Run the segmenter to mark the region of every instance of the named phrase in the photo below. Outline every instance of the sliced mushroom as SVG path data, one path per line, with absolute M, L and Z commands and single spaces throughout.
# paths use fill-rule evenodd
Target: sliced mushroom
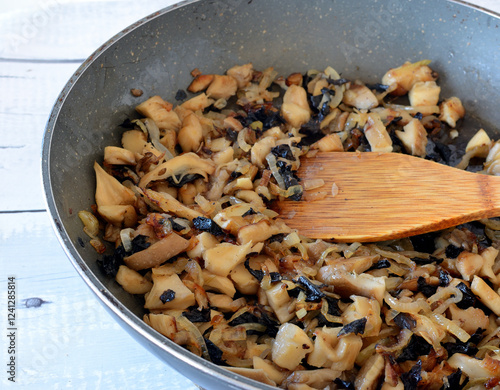
M 146 294 L 144 308 L 151 310 L 155 310 L 176 309 L 183 310 L 195 304 L 195 296 L 183 283 L 177 274 L 167 275 L 157 275 L 153 274 L 152 276 L 153 286 L 150 292 Z M 168 295 L 168 300 L 163 298 L 165 292 L 171 292 Z
M 359 296 L 351 296 L 353 303 L 348 306 L 344 311 L 342 315 L 344 326 L 354 321 L 364 318 L 367 320 L 366 322 L 364 331 L 362 335 L 362 338 L 378 336 L 381 328 L 382 322 L 380 314 L 380 305 L 376 299 Z
M 252 220 L 242 216 L 251 210 L 251 205 L 246 203 L 242 203 L 227 207 L 215 215 L 212 219 L 222 228 L 228 231 L 232 234 L 236 235 L 241 228 L 247 225 L 252 224 Z
M 124 258 L 125 264 L 130 268 L 137 271 L 148 268 L 157 267 L 174 256 L 185 251 L 189 246 L 189 241 L 180 236 L 172 231 L 169 235 L 153 244 L 147 248 Z
M 493 284 L 497 285 L 499 281 L 498 277 L 493 270 L 494 265 L 500 251 L 492 246 L 487 248 L 481 252 L 481 256 L 484 260 L 483 265 L 478 275 L 488 278 Z
M 206 250 L 214 247 L 219 244 L 219 242 L 216 237 L 211 234 L 207 232 L 201 232 L 196 238 L 196 245 L 191 249 L 186 252 L 190 258 L 201 258 Z
M 428 65 L 431 61 L 427 60 L 424 60 L 413 63 L 407 62 L 397 68 L 391 69 L 382 77 L 382 84 L 389 85 L 393 95 L 401 96 L 410 91 L 414 84 L 420 81 L 433 81 L 437 78 L 435 74 Z
M 376 107 L 370 111 L 378 114 L 383 122 L 384 123 L 388 123 L 392 122 L 396 118 L 402 118 L 395 123 L 403 126 L 409 123 L 414 118 L 411 113 L 406 110 L 398 110 L 397 106 L 392 108 L 384 107 Z
M 490 138 L 484 130 L 485 129 L 480 129 L 469 141 L 465 149 L 466 153 L 471 151 L 475 149 L 476 151 L 475 156 L 480 157 L 486 158 L 488 156 L 492 142 Z
M 207 93 L 202 93 L 184 102 L 180 107 L 184 109 L 190 110 L 194 112 L 200 110 L 202 110 L 208 107 L 215 102 L 214 101 L 214 100 L 209 98 L 206 94 Z M 179 127 L 180 129 L 180 124 Z
M 474 275 L 472 282 L 470 287 L 473 293 L 479 298 L 482 303 L 490 309 L 498 316 L 500 316 L 500 295 L 493 290 L 481 277 Z
M 144 320 L 146 324 L 147 324 L 160 333 L 170 339 L 173 339 L 178 330 L 176 322 L 175 317 L 167 314 L 155 314 L 152 313 L 144 315 Z
M 451 320 L 456 323 L 463 329 L 468 333 L 472 335 L 478 328 L 485 329 L 489 328 L 489 318 L 482 310 L 478 308 L 470 307 L 464 310 L 459 308 L 454 304 L 449 306 L 449 311 L 451 316 Z
M 288 322 L 295 316 L 295 313 L 292 306 L 293 302 L 287 291 L 287 284 L 279 282 L 269 289 L 265 290 L 265 294 L 268 302 L 275 314 L 278 319 L 282 324 Z
M 133 227 L 137 222 L 138 217 L 136 211 L 134 207 L 130 205 L 105 205 L 103 206 L 98 206 L 97 210 L 100 216 L 108 222 L 113 225 L 120 228 L 124 227 L 126 228 Z
M 189 92 L 196 93 L 206 90 L 210 84 L 214 79 L 214 75 L 210 74 L 211 75 L 205 75 L 201 74 L 196 76 L 188 87 L 187 89 Z
M 228 75 L 215 75 L 213 80 L 209 86 L 206 92 L 207 96 L 214 99 L 228 99 L 232 96 L 235 95 L 238 88 L 238 84 L 237 80 L 233 77 Z
M 385 283 L 386 277 L 375 277 L 366 273 L 358 274 L 351 272 L 345 272 L 341 270 L 332 269 L 331 266 L 324 266 L 319 270 L 317 279 L 322 282 L 334 286 L 335 292 L 339 294 L 344 298 L 348 298 L 352 295 L 359 295 L 370 298 L 375 298 L 381 305 L 383 300 L 386 288 Z
M 215 201 L 220 199 L 223 194 L 223 190 L 229 179 L 230 173 L 225 169 L 220 169 L 215 175 L 211 176 L 210 181 L 210 188 L 205 195 L 208 200 Z
M 255 165 L 260 168 L 264 168 L 266 164 L 266 156 L 270 153 L 272 148 L 276 146 L 276 138 L 272 136 L 268 136 L 260 139 L 259 141 L 255 143 L 251 149 L 251 162 Z
M 297 370 L 290 374 L 283 382 L 281 386 L 285 388 L 296 390 L 324 389 L 328 387 L 334 380 L 340 377 L 342 373 L 337 370 L 325 369 Z M 305 388 L 297 387 L 293 389 L 293 384 L 308 386 Z
M 307 98 L 307 93 L 303 87 L 295 85 L 291 85 L 284 94 L 283 99 L 283 103 L 281 107 L 281 113 L 285 120 L 293 127 L 298 128 L 309 121 L 311 114 Z
M 139 187 L 144 188 L 152 181 L 157 180 L 164 180 L 170 177 L 174 177 L 179 181 L 184 175 L 200 175 L 207 179 L 209 175 L 213 174 L 215 171 L 215 164 L 210 160 L 201 158 L 197 155 L 193 153 L 186 153 L 175 157 L 159 165 L 154 169 L 143 176 L 139 183 Z
M 216 165 L 221 166 L 228 163 L 232 162 L 234 159 L 234 149 L 229 147 L 225 149 L 212 155 L 212 159 Z
M 162 145 L 169 151 L 172 156 L 176 156 L 177 154 L 176 150 L 177 140 L 177 132 L 174 130 L 164 130 L 164 134 L 159 140 Z
M 236 289 L 243 294 L 249 295 L 253 294 L 257 294 L 260 285 L 257 279 L 251 274 L 243 263 L 241 263 L 231 270 L 229 276 L 234 284 Z M 260 265 L 264 263 L 266 257 L 262 255 L 250 258 L 249 261 L 249 265 L 251 269 L 260 269 Z
M 272 380 L 279 386 L 285 378 L 286 372 L 274 365 L 270 360 L 264 359 L 258 356 L 253 356 L 253 367 L 256 369 L 260 369 L 264 371 L 268 377 Z
M 281 325 L 275 339 L 271 352 L 273 362 L 279 366 L 293 371 L 300 363 L 305 356 L 313 350 L 313 344 L 312 342 L 304 331 L 296 325 L 289 323 Z
M 135 153 L 129 150 L 123 148 L 112 146 L 107 146 L 104 150 L 104 162 L 111 165 L 135 165 L 136 163 Z
M 147 189 L 142 191 L 149 201 L 156 205 L 161 209 L 166 212 L 170 212 L 182 218 L 193 220 L 194 218 L 203 216 L 203 214 L 188 207 L 184 205 L 168 193 L 161 193 Z
M 332 133 L 323 137 L 315 143 L 311 145 L 311 149 L 317 149 L 323 152 L 338 152 L 345 151 L 340 136 L 336 133 Z
M 426 153 L 427 139 L 427 132 L 423 125 L 418 119 L 414 118 L 408 124 L 403 127 L 404 131 L 395 130 L 397 137 L 401 140 L 407 152 L 411 153 L 412 155 L 421 157 L 425 157 Z
M 238 66 L 234 66 L 225 72 L 237 81 L 238 88 L 241 89 L 247 86 L 251 82 L 253 74 L 253 67 L 252 63 L 248 63 L 243 65 Z
M 237 367 L 226 367 L 226 369 L 232 372 L 246 377 L 260 382 L 272 386 L 276 386 L 276 382 L 270 379 L 266 372 L 262 369 L 258 368 L 257 369 L 253 368 Z
M 458 256 L 456 260 L 456 267 L 462 276 L 464 280 L 469 281 L 471 280 L 472 276 L 476 275 L 483 266 L 484 264 L 484 260 L 482 256 L 478 254 L 473 253 L 466 251 L 462 251 Z
M 392 152 L 393 148 L 392 145 L 392 141 L 384 125 L 381 120 L 379 115 L 375 113 L 370 113 L 367 120 L 366 124 L 364 128 L 364 133 L 370 145 L 372 152 Z
M 178 133 L 177 140 L 179 144 L 184 152 L 193 152 L 197 151 L 200 147 L 201 143 L 203 139 L 203 130 L 201 126 L 200 122 L 196 115 L 193 113 L 184 118 L 182 122 L 182 127 Z
M 437 82 L 433 81 L 420 81 L 415 83 L 412 87 L 408 94 L 409 101 L 411 106 L 433 106 L 437 105 L 439 100 L 439 96 L 441 89 L 436 83 Z
M 147 135 L 143 131 L 137 130 L 130 130 L 123 133 L 121 141 L 123 148 L 124 148 L 134 153 L 142 154 L 143 150 L 147 143 Z
M 361 84 L 351 83 L 349 88 L 344 92 L 343 99 L 343 103 L 361 110 L 369 110 L 378 106 L 379 103 L 377 98 L 373 92 L 366 86 Z
M 222 312 L 234 312 L 241 308 L 245 303 L 244 298 L 233 300 L 229 295 L 223 294 L 207 292 L 207 295 L 210 306 L 211 306 Z
M 374 390 L 378 387 L 379 381 L 381 377 L 384 372 L 385 365 L 385 361 L 383 356 L 378 354 L 374 354 L 365 362 L 356 376 L 354 384 L 356 390 Z
M 329 328 L 325 327 L 316 329 L 314 333 L 316 337 L 314 344 L 314 349 L 308 357 L 307 363 L 317 367 L 328 367 L 334 370 L 340 371 L 349 370 L 353 368 L 357 356 L 363 344 L 361 337 L 353 334 L 349 334 L 339 338 L 338 333 L 341 328 Z
M 242 200 L 251 204 L 254 208 L 261 209 L 265 209 L 266 207 L 262 199 L 255 191 L 251 190 L 240 190 L 235 193 L 236 197 Z
M 217 275 L 226 277 L 233 268 L 237 265 L 245 261 L 246 256 L 250 251 L 252 247 L 252 241 L 244 245 L 235 245 L 225 242 L 206 250 L 203 255 L 203 259 L 205 260 L 205 268 L 209 271 Z
M 133 205 L 136 200 L 135 194 L 129 189 L 121 184 L 117 179 L 110 175 L 96 162 L 94 164 L 94 168 L 96 175 L 96 190 L 95 197 L 97 206 L 122 205 Z
M 234 285 L 231 280 L 226 277 L 214 274 L 205 269 L 202 272 L 204 282 L 203 287 L 208 291 L 215 291 L 226 295 L 232 298 L 236 292 Z
M 238 232 L 237 237 L 237 241 L 241 244 L 245 244 L 249 242 L 262 242 L 266 240 L 272 236 L 278 234 L 286 233 L 290 233 L 291 229 L 281 220 L 262 220 L 260 222 L 242 227 Z
M 166 129 L 179 130 L 181 126 L 181 122 L 178 116 L 172 109 L 172 104 L 165 101 L 159 96 L 154 96 L 139 105 L 135 108 L 140 114 L 153 120 L 160 129 Z
M 317 328 L 314 332 L 315 337 L 314 340 L 314 349 L 309 355 L 307 359 L 308 364 L 317 367 L 330 367 L 332 362 L 330 358 L 330 354 L 333 353 L 333 349 L 336 344 L 338 340 L 337 335 L 341 328 L 330 328 L 325 327 L 321 328 Z
M 440 105 L 440 109 L 441 113 L 439 117 L 440 120 L 446 122 L 450 127 L 455 128 L 456 126 L 456 122 L 461 118 L 465 117 L 465 110 L 462 104 L 460 99 L 457 97 L 452 97 L 447 99 Z
M 136 271 L 131 269 L 124 265 L 121 265 L 119 268 L 115 278 L 118 283 L 122 286 L 124 290 L 132 294 L 145 294 L 150 291 L 153 285 L 150 281 Z

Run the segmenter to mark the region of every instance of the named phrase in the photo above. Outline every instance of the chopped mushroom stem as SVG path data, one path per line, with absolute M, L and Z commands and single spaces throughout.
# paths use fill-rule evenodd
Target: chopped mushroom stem
M 107 250 L 101 237 L 113 247 L 100 261 L 103 271 L 137 299 L 144 297 L 145 323 L 185 349 L 233 372 L 278 388 L 296 390 L 352 388 L 362 390 L 463 388 L 494 388 L 500 375 L 500 257 L 500 222 L 496 219 L 484 220 L 435 233 L 373 244 L 331 242 L 303 237 L 286 224 L 295 212 L 280 216 L 273 201 L 286 199 L 310 202 L 330 196 L 343 196 L 336 184 L 326 189 L 323 179 L 300 179 L 300 160 L 324 152 L 401 152 L 443 163 L 464 169 L 483 160 L 483 174 L 500 175 L 500 141 L 493 141 L 484 129 L 478 129 L 462 151 L 463 140 L 451 145 L 441 143 L 458 135 L 465 110 L 458 97 L 441 96 L 441 88 L 428 59 L 390 69 L 377 85 L 349 79 L 332 68 L 280 75 L 271 67 L 258 71 L 250 63 L 233 66 L 224 74 L 203 74 L 196 69 L 187 91 L 193 95 L 176 107 L 159 96 L 150 97 L 135 108 L 141 117 L 124 121 L 121 145 L 105 147 L 103 164 L 95 163 L 96 187 L 93 210 L 78 213 L 91 244 L 100 255 Z

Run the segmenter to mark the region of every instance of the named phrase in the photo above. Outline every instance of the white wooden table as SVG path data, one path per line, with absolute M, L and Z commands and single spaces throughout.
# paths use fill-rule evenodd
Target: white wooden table
M 171 0 L 152 0 L 142 2 L 130 0 L 16 0 L 0 0 L 0 182 L 2 186 L 0 197 L 0 364 L 1 388 L 50 389 L 197 389 L 190 381 L 170 368 L 134 341 L 104 310 L 78 275 L 61 249 L 50 224 L 43 198 L 40 175 L 40 149 L 45 123 L 59 91 L 84 59 L 109 38 L 138 19 L 175 2 Z M 15 383 L 10 383 L 8 372 L 10 332 L 15 332 L 16 362 Z M 15 323 L 9 326 L 8 317 L 8 277 L 15 277 Z M 469 0 L 475 3 L 500 13 L 500 0 Z

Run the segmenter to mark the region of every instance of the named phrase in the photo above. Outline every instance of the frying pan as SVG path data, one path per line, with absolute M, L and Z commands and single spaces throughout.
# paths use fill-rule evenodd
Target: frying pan
M 386 71 L 407 61 L 432 59 L 431 67 L 439 73 L 443 96 L 459 96 L 468 110 L 461 133 L 465 139 L 482 127 L 495 137 L 494 123 L 500 123 L 500 72 L 495 68 L 500 62 L 500 20 L 498 15 L 480 10 L 463 2 L 440 0 L 313 0 L 203 0 L 183 2 L 155 13 L 124 30 L 95 51 L 82 65 L 64 87 L 49 118 L 43 143 L 42 160 L 43 186 L 56 233 L 71 262 L 97 297 L 124 328 L 143 345 L 197 384 L 208 389 L 272 389 L 270 387 L 232 373 L 192 354 L 164 337 L 142 322 L 143 302 L 138 298 L 125 293 L 115 281 L 104 275 L 96 263 L 97 254 L 90 245 L 80 246 L 77 241 L 83 236 L 81 222 L 77 216 L 78 210 L 87 210 L 94 203 L 95 181 L 92 167 L 94 160 L 101 161 L 104 146 L 118 145 L 122 131 L 118 125 L 134 114 L 134 106 L 151 96 L 158 95 L 175 104 L 176 91 L 187 87 L 191 80 L 190 71 L 197 67 L 204 73 L 222 73 L 232 65 L 252 62 L 257 70 L 272 66 L 282 75 L 332 66 L 346 78 L 378 83 Z M 141 88 L 145 93 L 140 99 L 131 95 L 130 88 Z

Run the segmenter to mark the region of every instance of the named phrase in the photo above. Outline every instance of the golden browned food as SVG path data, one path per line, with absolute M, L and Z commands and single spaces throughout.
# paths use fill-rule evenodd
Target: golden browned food
M 321 151 L 402 152 L 464 168 L 482 158 L 484 174 L 499 174 L 500 146 L 480 128 L 463 151 L 447 144 L 466 113 L 459 98 L 443 96 L 429 61 L 418 61 L 389 70 L 375 86 L 343 78 L 332 68 L 280 76 L 272 67 L 259 72 L 250 64 L 237 65 L 222 75 L 204 75 L 197 69 L 187 90 L 197 94 L 176 105 L 153 95 L 135 108 L 142 117 L 128 122 L 134 127 L 124 130 L 121 146 L 107 146 L 102 164 L 95 163 L 97 185 L 95 213 L 79 212 L 93 246 L 102 251 L 102 239 L 111 243 L 115 250 L 100 261 L 105 272 L 115 277 L 127 292 L 143 295 L 146 312 L 143 320 L 161 334 L 198 355 L 242 375 L 286 389 L 461 389 L 467 380 L 469 389 L 497 387 L 500 376 L 500 259 L 500 221 L 484 220 L 431 234 L 375 244 L 327 242 L 300 236 L 271 208 L 275 199 L 315 201 L 336 188 L 325 188 L 323 180 L 302 181 L 295 175 L 302 159 Z M 394 97 L 408 94 L 410 105 L 394 101 Z

